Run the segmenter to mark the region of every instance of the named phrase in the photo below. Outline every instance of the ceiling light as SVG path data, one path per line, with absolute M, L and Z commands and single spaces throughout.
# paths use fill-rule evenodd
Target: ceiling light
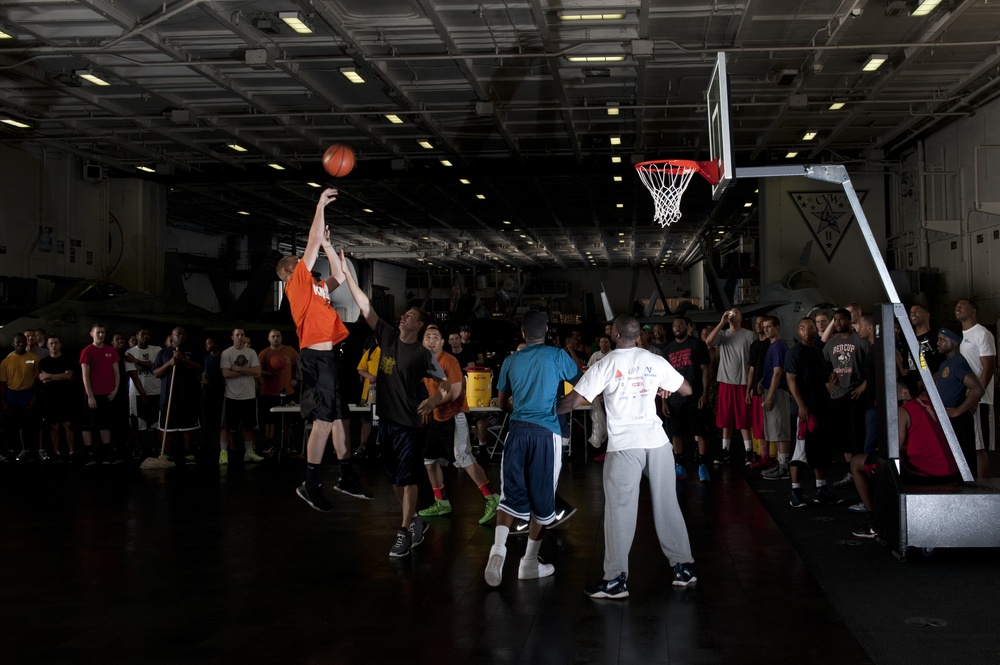
M 534 242 L 530 240 L 528 240 L 526 244 L 529 245 L 534 245 Z
M 522 233 L 523 234 L 519 234 L 520 239 L 521 238 L 524 238 L 528 237 L 526 235 Z
M 619 232 L 618 235 L 619 237 L 623 237 L 625 235 L 624 232 Z
M 485 200 L 485 195 L 481 194 L 476 194 L 476 198 L 481 200 Z
M 614 146 L 622 144 L 621 143 L 621 138 L 618 136 L 611 136 L 610 139 L 610 144 Z
M 7 33 L 7 32 L 0 30 L 0 39 L 13 39 L 13 35 Z
M 26 129 L 31 128 L 30 124 L 8 117 L 0 118 L 0 122 L 4 123 L 11 126 L 22 129 Z
M 871 72 L 876 70 L 888 60 L 888 56 L 884 54 L 872 54 L 865 62 L 862 68 L 862 71 L 867 72 Z
M 599 55 L 595 56 L 571 56 L 567 58 L 569 62 L 578 63 L 612 62 L 619 62 L 625 60 L 624 56 L 614 55 Z
M 808 131 L 803 135 L 802 140 L 805 141 L 810 141 L 815 139 L 817 135 L 817 132 L 813 131 Z
M 97 86 L 111 86 L 109 82 L 94 74 L 89 70 L 75 70 L 73 73 L 79 78 Z
M 845 102 L 834 102 L 829 106 L 829 110 L 835 111 L 841 109 L 845 106 Z
M 450 167 L 454 165 L 450 162 L 451 161 L 446 159 L 442 159 L 440 160 L 439 160 L 442 165 L 446 167 Z
M 418 141 L 418 145 L 426 149 L 432 149 L 435 147 L 429 142 L 424 140 L 422 141 Z
M 563 12 L 558 15 L 560 20 L 567 21 L 596 21 L 603 20 L 608 21 L 621 20 L 625 18 L 625 13 L 591 13 L 585 14 L 577 12 Z
M 430 240 L 429 236 L 425 236 L 427 235 L 421 237 L 423 241 L 424 240 Z
M 278 12 L 278 18 L 284 22 L 297 33 L 302 34 L 312 34 L 313 30 L 302 15 L 298 11 Z
M 508 220 L 504 220 L 501 222 L 505 225 L 509 225 L 512 223 Z
M 155 169 L 149 167 L 144 165 L 136 166 L 137 170 L 138 170 L 150 173 L 156 173 Z
M 616 206 L 616 208 L 624 208 L 624 204 L 622 203 L 617 203 Z
M 911 16 L 925 16 L 931 12 L 940 4 L 941 0 L 922 0 L 916 8 L 911 14 Z
M 464 185 L 468 185 L 471 184 L 469 180 L 464 178 L 460 178 L 462 179 L 459 179 L 459 182 Z
M 619 107 L 617 102 L 607 102 L 607 115 L 611 116 L 615 116 L 619 115 Z
M 314 188 L 319 188 L 322 186 L 318 183 L 314 182 L 307 182 L 307 185 Z
M 247 149 L 240 145 L 236 143 L 227 143 L 225 146 L 237 152 L 247 152 Z
M 391 124 L 402 124 L 403 120 L 397 115 L 393 114 L 387 114 L 384 116 Z
M 797 157 L 798 153 L 797 151 L 789 151 L 785 156 L 785 158 L 790 159 Z
M 613 181 L 616 182 L 622 182 L 623 179 L 622 176 L 613 176 Z
M 365 81 L 360 74 L 359 75 L 354 67 L 344 67 L 340 68 L 340 72 L 351 82 L 357 84 L 365 83 Z
M 621 157 L 619 156 L 612 156 L 611 158 L 611 162 L 615 164 L 621 163 Z
M 746 202 L 744 205 L 745 208 L 749 208 L 752 207 L 752 202 Z
M 249 216 L 250 214 L 249 212 L 240 210 L 241 211 L 237 211 L 239 215 Z
M 368 208 L 363 208 L 362 211 L 366 213 L 373 213 L 374 211 L 372 209 Z
M 268 166 L 276 170 L 285 170 L 285 167 L 277 163 L 268 163 Z

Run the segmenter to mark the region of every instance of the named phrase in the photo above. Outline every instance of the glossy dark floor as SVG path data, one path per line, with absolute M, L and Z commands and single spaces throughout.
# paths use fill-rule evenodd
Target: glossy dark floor
M 387 557 L 398 521 L 397 502 L 376 464 L 360 467 L 375 500 L 367 502 L 329 491 L 335 512 L 324 514 L 309 509 L 293 492 L 304 475 L 301 461 L 218 468 L 213 464 L 148 473 L 121 467 L 46 467 L 5 464 L 0 467 L 3 535 L 1 541 L 0 661 L 7 663 L 76 662 L 128 663 L 396 663 L 864 663 L 870 661 L 800 558 L 736 467 L 716 471 L 710 484 L 686 480 L 679 489 L 697 560 L 699 581 L 687 589 L 672 588 L 670 570 L 656 543 L 647 497 L 643 494 L 627 601 L 591 600 L 582 587 L 600 578 L 603 552 L 601 466 L 577 456 L 564 466 L 559 492 L 580 509 L 573 519 L 547 535 L 541 555 L 557 568 L 553 578 L 518 582 L 515 559 L 523 552 L 523 539 L 511 538 L 505 580 L 496 591 L 482 581 L 493 531 L 477 524 L 484 503 L 468 477 L 445 473 L 455 510 L 452 516 L 432 519 L 426 541 L 405 560 Z M 494 480 L 497 466 L 485 465 Z

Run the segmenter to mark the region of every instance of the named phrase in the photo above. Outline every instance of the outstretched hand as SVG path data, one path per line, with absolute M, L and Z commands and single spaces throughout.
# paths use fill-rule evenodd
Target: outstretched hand
M 337 198 L 338 191 L 334 188 L 327 188 L 320 195 L 317 205 L 318 208 L 323 208 Z

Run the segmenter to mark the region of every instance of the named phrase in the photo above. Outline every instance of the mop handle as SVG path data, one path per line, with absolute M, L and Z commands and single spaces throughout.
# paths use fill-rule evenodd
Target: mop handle
M 176 369 L 177 367 L 175 358 L 175 364 L 172 366 L 170 378 L 170 385 L 168 393 L 168 402 L 164 420 L 161 444 L 161 451 L 160 456 L 162 457 L 164 453 L 166 440 L 168 432 L 170 414 L 174 389 Z

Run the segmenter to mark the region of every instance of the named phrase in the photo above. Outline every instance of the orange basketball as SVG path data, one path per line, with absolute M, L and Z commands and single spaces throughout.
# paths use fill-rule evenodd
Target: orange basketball
M 346 145 L 342 144 L 333 144 L 327 148 L 323 155 L 322 160 L 323 166 L 329 175 L 336 177 L 343 177 L 349 174 L 354 167 L 356 157 L 353 149 Z
M 286 360 L 283 356 L 277 355 L 272 355 L 269 359 L 269 366 L 271 371 L 278 372 L 282 371 L 286 365 Z

